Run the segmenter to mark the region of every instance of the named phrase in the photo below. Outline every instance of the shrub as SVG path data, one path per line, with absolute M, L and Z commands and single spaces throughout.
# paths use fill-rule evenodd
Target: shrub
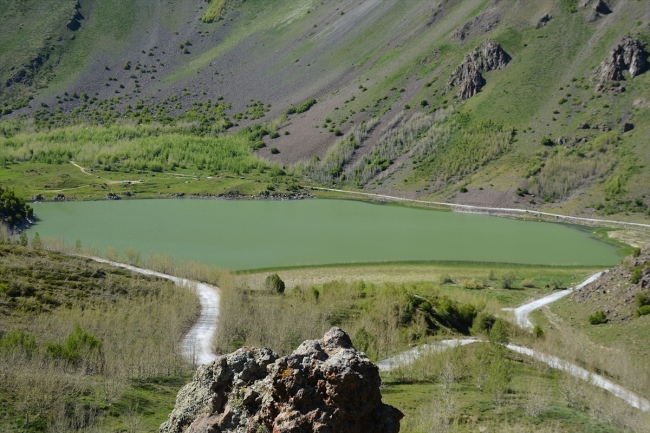
M 465 289 L 476 290 L 484 289 L 485 287 L 483 283 L 478 281 L 474 279 L 469 279 L 471 280 L 467 280 L 463 281 L 463 286 Z
M 440 276 L 440 284 L 451 284 L 454 282 L 449 274 L 445 274 Z
M 272 147 L 270 150 L 271 154 L 279 154 L 280 152 L 276 147 Z
M 650 314 L 650 305 L 645 305 L 640 307 L 635 310 L 635 316 L 639 317 L 642 316 Z
M 473 321 L 471 330 L 472 334 L 476 334 L 489 331 L 493 326 L 496 320 L 496 318 L 493 314 L 489 313 L 483 311 L 477 314 Z
M 488 337 L 490 342 L 497 344 L 508 344 L 509 340 L 510 328 L 510 323 L 502 319 L 496 319 L 492 327 L 488 332 Z
M 638 267 L 637 267 L 632 271 L 631 282 L 633 284 L 638 284 L 641 278 L 642 274 L 642 268 Z
M 603 311 L 598 311 L 594 313 L 595 314 L 589 316 L 588 320 L 591 325 L 595 325 L 607 323 L 608 319 Z
M 514 273 L 512 272 L 507 272 L 506 274 L 502 275 L 500 280 L 501 288 L 506 289 L 512 289 L 515 279 L 516 278 Z
M 640 308 L 645 306 L 650 305 L 650 299 L 646 293 L 639 293 L 636 295 L 635 302 L 636 306 Z
M 535 324 L 533 331 L 533 335 L 537 338 L 543 338 L 544 336 L 544 332 L 541 326 L 537 324 L 536 326 Z
M 461 187 L 459 191 L 462 193 L 467 193 L 468 191 L 469 190 L 465 187 Z
M 633 257 L 639 257 L 641 252 L 641 249 L 637 247 L 633 249 Z
M 270 275 L 266 277 L 265 284 L 266 289 L 272 292 L 277 293 L 284 293 L 285 289 L 285 284 L 282 280 L 277 273 Z
M 555 144 L 551 138 L 544 136 L 541 139 L 540 143 L 545 146 L 552 146 Z

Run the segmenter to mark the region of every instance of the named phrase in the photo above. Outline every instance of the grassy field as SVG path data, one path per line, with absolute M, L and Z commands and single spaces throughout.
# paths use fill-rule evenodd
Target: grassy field
M 84 259 L 49 251 L 16 246 L 0 245 L 0 377 L 0 405 L 3 415 L 0 419 L 0 430 L 21 432 L 60 431 L 156 431 L 173 406 L 177 390 L 190 379 L 191 366 L 183 359 L 180 350 L 180 340 L 198 313 L 198 300 L 192 292 L 156 278 L 146 277 Z

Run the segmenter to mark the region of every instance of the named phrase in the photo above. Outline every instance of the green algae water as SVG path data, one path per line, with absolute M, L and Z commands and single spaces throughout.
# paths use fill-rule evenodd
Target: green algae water
M 37 230 L 41 237 L 63 238 L 71 243 L 80 238 L 84 247 L 96 246 L 103 252 L 109 245 L 122 252 L 128 247 L 133 247 L 145 256 L 149 253 L 166 253 L 178 260 L 195 260 L 237 270 L 308 265 L 400 261 L 468 261 L 555 265 L 594 265 L 611 266 L 618 262 L 616 248 L 592 237 L 588 231 L 561 224 L 524 221 L 480 215 L 465 214 L 343 200 L 258 201 L 171 200 L 132 200 L 35 204 L 34 209 L 39 221 L 30 231 L 30 237 Z

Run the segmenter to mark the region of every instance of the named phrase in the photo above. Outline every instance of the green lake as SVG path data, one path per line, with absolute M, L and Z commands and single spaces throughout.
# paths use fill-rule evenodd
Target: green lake
M 63 238 L 71 243 L 80 238 L 84 247 L 97 247 L 103 252 L 109 245 L 122 252 L 128 247 L 133 247 L 145 256 L 150 252 L 169 254 L 180 260 L 195 260 L 218 265 L 234 270 L 324 264 L 401 261 L 469 261 L 556 265 L 593 265 L 612 266 L 620 260 L 614 247 L 592 237 L 589 231 L 562 224 L 525 221 L 487 216 L 436 211 L 344 200 L 256 201 L 171 200 L 131 200 L 35 204 L 33 209 L 40 220 L 30 231 L 30 237 L 37 230 L 41 236 Z

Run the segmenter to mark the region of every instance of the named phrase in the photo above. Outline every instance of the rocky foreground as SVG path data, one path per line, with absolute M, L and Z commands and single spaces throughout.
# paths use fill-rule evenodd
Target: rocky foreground
M 214 362 L 200 367 L 193 380 L 179 392 L 175 408 L 160 429 L 160 433 L 224 433 L 228 432 L 247 433 L 295 433 L 302 432 L 335 433 L 398 433 L 403 414 L 395 408 L 381 403 L 379 369 L 362 353 L 354 348 L 350 338 L 343 330 L 335 327 L 328 331 L 321 340 L 304 341 L 292 354 L 281 358 L 271 350 L 245 347 L 231 354 L 218 357 Z

